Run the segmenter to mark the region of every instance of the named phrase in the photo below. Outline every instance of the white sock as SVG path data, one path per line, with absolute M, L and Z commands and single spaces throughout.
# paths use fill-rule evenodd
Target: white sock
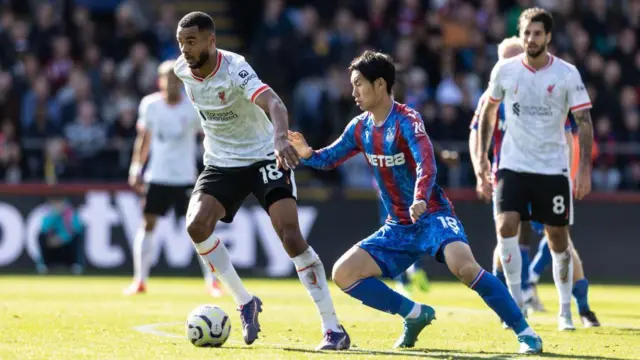
M 198 256 L 198 262 L 200 266 L 202 271 L 205 284 L 210 284 L 212 283 L 214 279 L 214 275 L 213 273 L 208 267 L 205 263 L 202 257 Z
M 570 246 L 565 251 L 558 253 L 551 250 L 553 274 L 553 278 L 558 292 L 560 307 L 560 313 L 565 314 L 570 313 L 570 308 L 572 295 L 573 279 L 573 261 Z
M 537 333 L 530 327 L 528 327 L 522 331 L 521 332 L 516 335 L 518 336 L 537 336 Z
M 232 295 L 237 305 L 243 305 L 252 300 L 252 295 L 247 291 L 231 262 L 228 251 L 222 241 L 215 236 L 211 235 L 208 239 L 201 243 L 194 243 L 196 249 L 199 255 L 207 266 L 213 271 L 218 279 L 223 283 L 226 288 Z
M 322 327 L 322 332 L 324 333 L 329 330 L 336 332 L 342 332 L 337 317 L 328 286 L 325 271 L 322 263 L 318 256 L 310 246 L 306 251 L 292 259 L 300 279 L 315 303 L 321 317 Z
M 504 274 L 509 291 L 520 308 L 524 307 L 524 301 L 521 286 L 521 272 L 522 260 L 518 242 L 518 236 L 505 238 L 499 237 L 498 244 L 498 248 Z
M 411 265 L 406 271 L 408 275 L 412 275 L 416 273 L 417 269 L 418 268 L 416 264 Z
M 147 232 L 141 227 L 137 232 L 134 240 L 133 251 L 134 277 L 135 281 L 144 283 L 148 280 L 151 264 L 152 238 L 151 240 L 152 232 Z
M 421 305 L 416 302 L 414 302 L 414 305 L 412 309 L 408 315 L 405 317 L 409 319 L 414 319 L 418 318 L 421 312 Z

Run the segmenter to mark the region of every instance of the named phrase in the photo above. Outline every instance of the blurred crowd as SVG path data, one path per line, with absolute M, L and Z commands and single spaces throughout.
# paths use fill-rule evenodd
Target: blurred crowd
M 314 148 L 332 142 L 358 110 L 353 103 L 346 67 L 352 58 L 369 47 L 393 54 L 399 74 L 394 96 L 421 112 L 431 139 L 445 149 L 460 152 L 459 158 L 439 165 L 439 181 L 450 188 L 474 185 L 467 154 L 468 124 L 497 57 L 497 45 L 504 38 L 517 34 L 517 19 L 523 9 L 537 5 L 553 12 L 556 22 L 550 52 L 578 66 L 592 99 L 595 136 L 600 149 L 594 165 L 594 187 L 601 190 L 640 189 L 640 48 L 640 0 L 288 0 L 227 0 L 237 10 L 234 23 L 245 44 L 243 52 L 264 81 L 272 86 L 285 100 L 290 111 L 292 126 L 305 132 Z M 179 55 L 174 36 L 179 15 L 171 5 L 160 6 L 151 14 L 139 10 L 139 2 L 109 0 L 114 6 L 108 17 L 67 1 L 58 9 L 46 2 L 24 10 L 26 2 L 8 1 L 0 17 L 0 114 L 0 175 L 7 181 L 40 181 L 44 179 L 116 181 L 125 180 L 135 126 L 138 99 L 154 90 L 157 62 Z M 356 157 L 338 172 L 312 175 L 312 182 L 337 186 L 372 186 L 363 159 Z

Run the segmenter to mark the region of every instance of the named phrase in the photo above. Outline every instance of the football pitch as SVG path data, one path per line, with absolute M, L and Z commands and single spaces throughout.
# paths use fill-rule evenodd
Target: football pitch
M 408 351 L 395 351 L 391 347 L 402 329 L 401 318 L 369 309 L 339 291 L 335 285 L 331 284 L 338 315 L 352 337 L 352 350 L 337 353 L 312 351 L 321 339 L 319 317 L 308 294 L 297 280 L 245 280 L 247 287 L 264 301 L 260 338 L 251 347 L 243 344 L 238 314 L 230 296 L 215 300 L 206 294 L 202 280 L 197 278 L 152 278 L 148 285 L 148 293 L 133 297 L 122 297 L 121 291 L 130 281 L 126 277 L 0 276 L 0 359 L 84 359 L 244 359 L 259 360 L 284 359 L 507 359 L 524 357 L 517 354 L 518 344 L 512 331 L 503 330 L 497 317 L 487 309 L 481 299 L 472 291 L 460 284 L 451 282 L 434 282 L 429 293 L 415 296 L 416 300 L 435 306 L 437 320 L 422 333 L 415 349 Z M 557 307 L 555 287 L 549 284 L 540 286 L 540 295 L 549 312 L 535 314 L 528 320 L 543 338 L 545 355 L 526 358 L 593 359 L 640 359 L 640 286 L 620 286 L 592 285 L 590 289 L 591 305 L 603 324 L 601 328 L 584 329 L 574 309 L 574 321 L 578 329 L 573 333 L 557 332 L 555 317 Z M 184 322 L 187 315 L 195 306 L 206 303 L 217 304 L 230 314 L 232 330 L 229 340 L 222 348 L 196 348 L 185 339 Z

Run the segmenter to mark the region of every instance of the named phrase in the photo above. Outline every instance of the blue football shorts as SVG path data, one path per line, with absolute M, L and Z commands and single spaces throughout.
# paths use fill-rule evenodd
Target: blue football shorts
M 386 223 L 377 231 L 357 244 L 361 248 L 371 255 L 382 271 L 383 277 L 394 278 L 400 274 L 427 254 L 434 258 L 441 263 L 445 262 L 443 250 L 447 244 L 458 241 L 469 243 L 462 224 L 456 216 L 449 212 L 440 212 L 423 216 L 417 223 L 408 225 Z

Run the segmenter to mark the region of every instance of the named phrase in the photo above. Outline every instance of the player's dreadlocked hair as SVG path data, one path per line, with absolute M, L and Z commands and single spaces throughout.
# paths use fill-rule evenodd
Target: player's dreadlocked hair
M 187 13 L 181 20 L 178 25 L 182 28 L 186 28 L 196 26 L 199 31 L 206 30 L 215 33 L 215 24 L 212 18 L 208 14 L 198 11 Z
M 546 34 L 552 32 L 554 23 L 553 16 L 548 12 L 541 8 L 535 7 L 527 9 L 521 13 L 518 22 L 518 29 L 519 31 L 523 30 L 522 26 L 527 23 L 532 22 L 542 22 Z
M 351 72 L 356 70 L 360 72 L 362 76 L 372 83 L 379 78 L 385 79 L 387 91 L 390 95 L 395 81 L 395 68 L 393 59 L 389 55 L 379 52 L 366 50 L 363 54 L 355 58 L 351 63 L 348 69 Z

